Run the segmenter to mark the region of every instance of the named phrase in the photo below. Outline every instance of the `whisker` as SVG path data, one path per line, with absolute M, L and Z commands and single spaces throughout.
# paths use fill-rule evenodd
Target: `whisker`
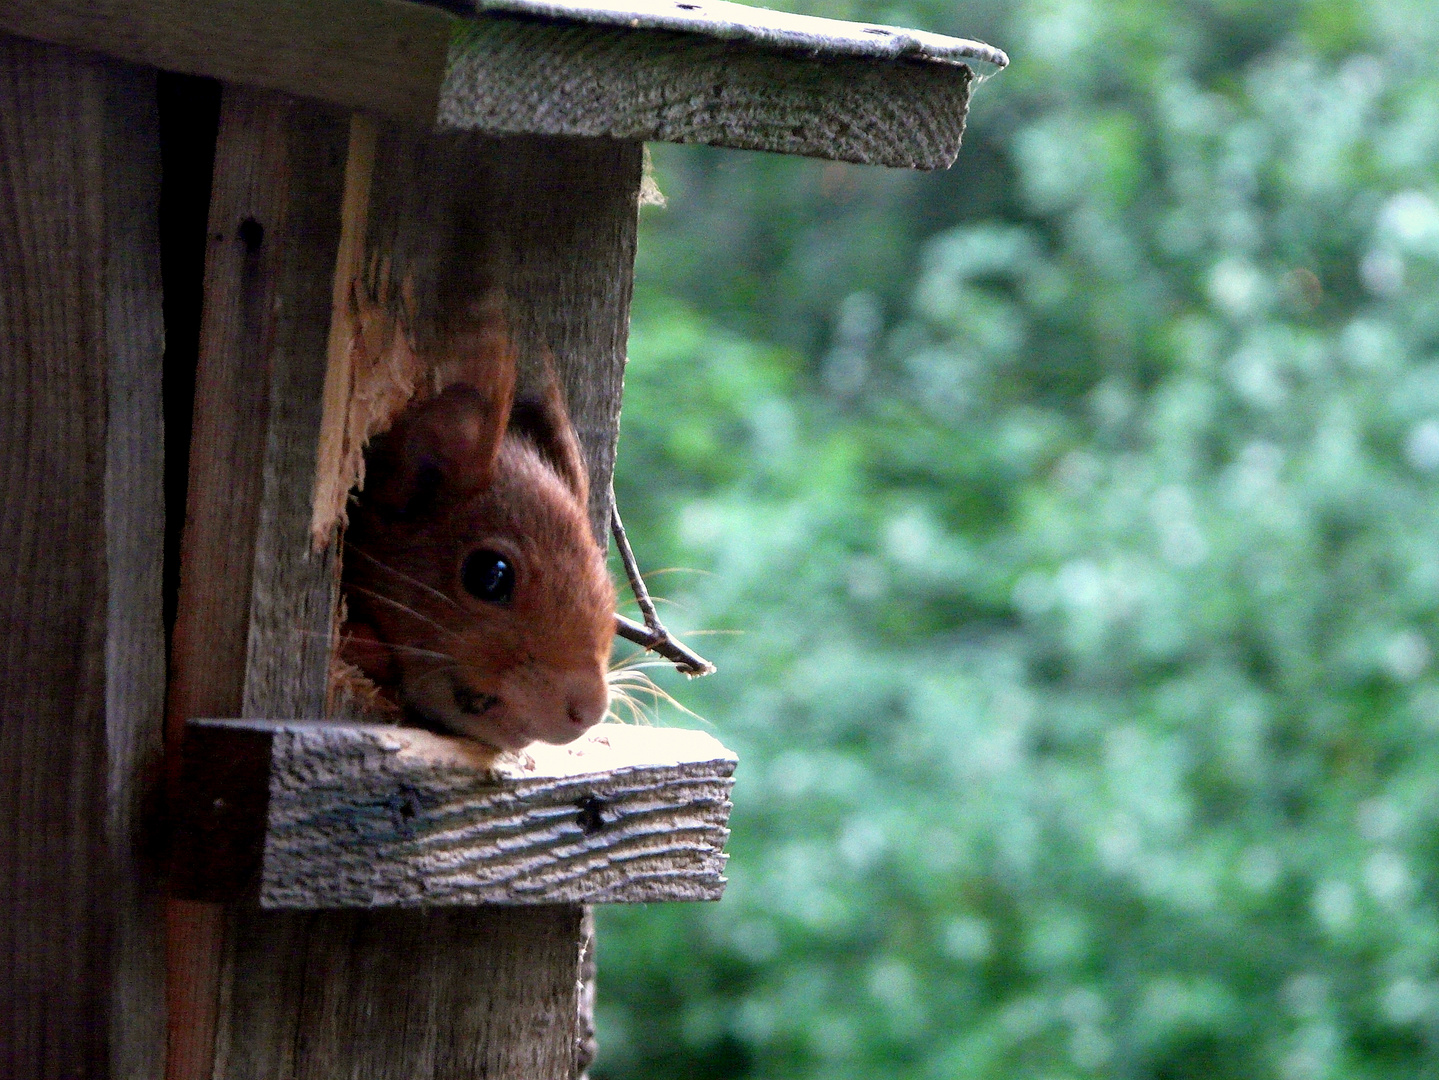
M 651 707 L 657 710 L 661 703 L 666 702 L 688 715 L 702 722 L 706 722 L 703 717 L 681 703 L 651 679 L 645 672 L 632 668 L 607 673 L 607 681 L 610 685 L 612 697 L 627 701 L 632 709 L 637 705 L 635 694 L 643 694 L 651 698 Z
M 352 591 L 360 593 L 380 602 L 387 604 L 431 626 L 442 633 L 456 640 L 463 640 L 459 635 L 419 612 L 391 598 L 384 595 L 351 583 L 347 588 Z
M 382 641 L 377 643 L 394 651 L 425 658 L 447 661 L 452 664 L 460 664 L 460 660 L 452 654 L 445 652 L 412 645 Z
M 688 610 L 689 605 L 672 599 L 651 594 L 650 599 L 657 605 L 663 604 L 678 610 Z M 623 606 L 629 607 L 631 606 L 638 607 L 637 601 L 633 600 L 627 600 Z
M 648 650 L 637 649 L 622 659 L 611 664 L 609 671 L 619 671 L 633 668 L 670 666 L 672 662 L 656 657 Z
M 629 717 L 629 722 L 633 724 L 646 724 L 651 723 L 651 718 L 643 705 L 627 695 L 621 694 L 615 696 L 612 700 L 608 714 L 614 717 L 617 722 L 625 722 L 613 705 L 621 705 L 627 710 Z
M 459 664 L 459 660 L 451 654 L 410 645 L 386 642 L 380 642 L 381 645 L 394 650 L 428 658 L 444 660 Z M 314 631 L 297 628 L 295 633 L 314 638 L 329 638 L 333 636 L 327 632 Z M 343 640 L 347 635 L 340 634 L 335 636 Z
M 622 688 L 618 687 L 611 687 L 610 694 L 610 706 L 623 705 L 629 712 L 632 720 L 644 712 L 643 708 L 632 695 Z
M 347 541 L 344 545 L 349 552 L 359 554 L 375 566 L 399 579 L 420 589 L 460 611 L 465 610 L 457 601 L 429 585 L 383 562 L 369 553 Z

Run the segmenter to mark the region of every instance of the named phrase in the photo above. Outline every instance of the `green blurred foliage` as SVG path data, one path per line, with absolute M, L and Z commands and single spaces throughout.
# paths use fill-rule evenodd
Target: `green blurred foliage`
M 1010 51 L 1012 69 L 978 87 L 964 152 L 952 172 L 928 176 L 698 148 L 653 148 L 667 210 L 645 210 L 617 491 L 645 567 L 691 569 L 652 577 L 672 621 L 720 665 L 714 678 L 666 685 L 739 753 L 728 893 L 719 905 L 605 909 L 600 916 L 603 1080 L 666 1078 L 1401 1078 L 1439 1075 L 1439 387 L 1439 8 L 1417 0 L 1027 0 L 1018 4 L 812 0 L 803 10 L 978 36 Z

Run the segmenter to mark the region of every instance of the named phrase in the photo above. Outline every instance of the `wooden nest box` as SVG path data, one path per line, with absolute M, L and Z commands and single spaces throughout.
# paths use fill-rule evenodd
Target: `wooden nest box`
M 588 1065 L 588 903 L 719 898 L 733 756 L 705 733 L 600 726 L 578 743 L 500 758 L 460 739 L 338 720 L 329 674 L 340 578 L 333 534 L 363 441 L 400 408 L 445 338 L 446 313 L 475 300 L 501 260 L 522 382 L 553 362 L 588 463 L 593 530 L 606 537 L 646 140 L 694 142 L 920 169 L 948 167 L 958 151 L 975 65 L 1004 66 L 1004 54 L 973 41 L 785 15 L 709 0 L 434 0 L 9 0 L 0 7 L 0 477 L 0 620 L 4 721 L 0 731 L 0 904 L 0 1070 L 9 1078 L 572 1078 Z M 204 93 L 218 94 L 218 128 L 195 121 Z

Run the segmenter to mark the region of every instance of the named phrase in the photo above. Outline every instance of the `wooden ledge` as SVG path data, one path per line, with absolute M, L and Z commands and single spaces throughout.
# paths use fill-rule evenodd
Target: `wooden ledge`
M 502 904 L 585 903 L 719 899 L 724 887 L 725 840 L 736 756 L 707 733 L 673 729 L 601 724 L 574 744 L 499 755 L 467 740 L 407 728 L 304 721 L 194 720 L 187 725 L 174 821 L 172 887 L 183 898 L 219 902 L 256 898 L 263 909 L 299 909 Z

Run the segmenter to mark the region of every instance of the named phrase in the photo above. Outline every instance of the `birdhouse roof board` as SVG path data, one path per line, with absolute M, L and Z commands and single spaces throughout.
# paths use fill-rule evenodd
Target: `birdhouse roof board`
M 989 45 L 922 32 L 794 15 L 715 0 L 629 0 L 625 5 L 579 0 L 183 0 L 21 0 L 0 6 L 0 30 L 163 68 L 280 90 L 440 130 L 691 142 L 920 169 L 946 168 L 957 155 L 976 64 L 1002 68 L 1008 58 Z

